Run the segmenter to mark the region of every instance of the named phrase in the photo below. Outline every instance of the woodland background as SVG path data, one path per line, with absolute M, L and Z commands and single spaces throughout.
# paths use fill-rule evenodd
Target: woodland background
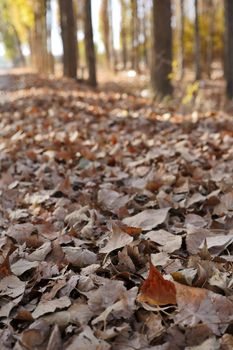
M 98 71 L 100 81 L 103 76 L 109 80 L 133 80 L 133 85 L 139 85 L 142 94 L 152 96 L 145 89 L 152 86 L 154 95 L 162 97 L 178 91 L 182 88 L 181 96 L 185 102 L 195 96 L 202 87 L 211 87 L 214 95 L 212 104 L 220 102 L 218 93 L 223 93 L 223 77 L 227 84 L 227 97 L 232 98 L 232 45 L 231 41 L 232 25 L 232 1 L 214 0 L 199 1 L 185 0 L 155 2 L 144 0 L 114 0 L 92 1 L 92 11 L 90 1 L 67 1 L 43 0 L 39 1 L 21 0 L 12 1 L 2 0 L 0 4 L 1 10 L 1 39 L 4 46 L 4 53 L 14 66 L 30 66 L 34 71 L 48 76 L 55 73 L 59 75 L 63 69 L 63 76 L 79 79 L 79 81 L 86 80 L 94 87 L 97 83 L 96 71 Z M 60 40 L 52 34 L 56 26 L 62 39 L 63 55 L 57 55 L 52 39 Z M 93 40 L 93 19 L 98 25 L 98 39 Z M 111 77 L 111 70 L 116 75 Z M 139 79 L 132 79 L 135 75 Z

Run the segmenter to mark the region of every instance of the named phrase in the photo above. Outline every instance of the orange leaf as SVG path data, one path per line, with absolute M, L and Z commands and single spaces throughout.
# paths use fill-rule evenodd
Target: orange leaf
M 9 259 L 9 255 L 8 253 L 6 257 L 0 266 L 0 278 L 2 278 L 8 276 L 12 274 L 10 267 Z
M 141 234 L 142 230 L 141 228 L 131 226 L 123 225 L 121 227 L 123 231 L 130 235 L 131 236 L 139 236 L 137 235 Z
M 143 283 L 141 287 L 139 296 L 138 296 L 137 300 L 142 302 L 146 302 L 152 305 L 157 305 L 176 304 L 176 290 L 175 285 L 172 281 L 165 280 L 158 270 L 150 262 L 150 267 L 149 274 L 147 278 Z

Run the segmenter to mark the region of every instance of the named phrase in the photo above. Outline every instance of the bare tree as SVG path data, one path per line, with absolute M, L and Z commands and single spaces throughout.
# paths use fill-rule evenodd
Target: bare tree
M 143 0 L 142 3 L 142 11 L 143 13 L 141 23 L 142 21 L 142 26 L 143 44 L 143 58 L 145 67 L 147 67 L 149 62 L 148 55 L 148 33 L 147 35 L 148 30 L 147 9 L 147 4 L 146 0 Z
M 152 65 L 151 76 L 152 86 L 156 95 L 162 97 L 172 94 L 173 88 L 172 89 L 171 79 L 170 75 L 172 71 L 172 40 L 171 17 L 171 0 L 153 0 L 153 40 Z
M 34 23 L 33 42 L 32 47 L 34 59 L 34 66 L 38 72 L 43 74 L 47 74 L 49 70 L 49 57 L 47 47 L 47 34 L 46 11 L 46 0 L 36 0 L 33 2 L 34 12 Z
M 52 37 L 51 39 L 52 31 L 52 13 L 51 4 L 51 0 L 47 0 L 46 4 L 47 10 L 46 8 L 47 17 L 46 15 L 47 31 L 47 42 L 48 60 L 48 67 L 49 73 L 54 73 L 54 58 L 52 52 Z
M 184 0 L 178 0 L 178 14 L 179 18 L 178 29 L 178 65 L 179 75 L 179 79 L 182 80 L 184 75 Z
M 225 24 L 225 67 L 226 89 L 226 93 L 228 98 L 233 98 L 233 35 L 232 37 L 233 29 L 233 1 L 231 0 L 225 0 L 224 2 Z
M 73 0 L 59 0 L 60 13 L 61 29 L 63 48 L 63 72 L 65 76 L 72 78 L 76 78 L 77 74 L 77 39 L 76 24 L 76 20 L 74 16 Z
M 138 7 L 137 0 L 131 0 L 131 66 L 133 70 L 139 71 L 139 54 L 138 50 L 139 46 L 138 43 L 138 31 L 139 27 L 138 14 Z
M 110 33 L 109 14 L 109 0 L 103 0 L 101 5 L 100 12 L 100 17 L 102 26 L 101 35 L 102 33 L 103 42 L 105 50 L 107 64 L 110 68 L 110 58 L 111 60 L 110 53 Z
M 199 21 L 198 14 L 199 16 L 198 5 L 198 0 L 194 0 L 195 14 L 195 29 L 194 33 L 195 37 L 194 39 L 195 45 L 195 78 L 196 80 L 200 80 L 201 78 L 201 53 L 200 40 Z
M 121 0 L 121 29 L 120 33 L 121 39 L 122 52 L 122 56 L 123 68 L 126 69 L 127 65 L 128 58 L 127 39 L 127 27 L 126 23 L 127 17 L 127 9 L 126 0 Z
M 87 65 L 88 66 L 89 80 L 90 85 L 95 87 L 97 85 L 96 74 L 96 63 L 95 50 L 93 38 L 92 18 L 91 9 L 91 0 L 84 0 L 84 21 L 85 41 L 85 46 Z
M 214 39 L 215 19 L 215 2 L 212 0 L 208 0 L 206 3 L 207 9 L 206 13 L 209 17 L 209 26 L 207 42 L 207 53 L 206 57 L 207 73 L 209 79 L 211 78 L 212 66 L 213 55 L 214 43 Z

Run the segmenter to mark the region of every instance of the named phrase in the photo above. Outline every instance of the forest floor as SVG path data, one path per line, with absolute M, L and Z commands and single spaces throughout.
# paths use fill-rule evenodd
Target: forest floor
M 193 349 L 216 349 L 228 350 L 233 348 L 233 176 L 233 116 L 213 106 L 189 109 L 197 96 L 192 96 L 182 112 L 172 101 L 166 106 L 132 94 L 123 86 L 103 84 L 97 90 L 66 80 L 46 80 L 32 74 L 19 75 L 1 75 L 0 80 L 0 269 L 0 338 L 1 350 L 107 349 L 120 350 L 145 349 L 162 350 Z

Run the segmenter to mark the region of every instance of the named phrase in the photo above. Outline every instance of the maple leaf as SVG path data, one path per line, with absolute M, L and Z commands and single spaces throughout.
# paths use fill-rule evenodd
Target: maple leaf
M 176 289 L 174 283 L 163 278 L 163 277 L 154 265 L 150 262 L 150 267 L 149 274 L 147 278 L 143 283 L 141 287 L 139 296 L 138 296 L 137 300 L 141 302 L 146 302 L 152 305 L 157 305 L 176 304 Z

